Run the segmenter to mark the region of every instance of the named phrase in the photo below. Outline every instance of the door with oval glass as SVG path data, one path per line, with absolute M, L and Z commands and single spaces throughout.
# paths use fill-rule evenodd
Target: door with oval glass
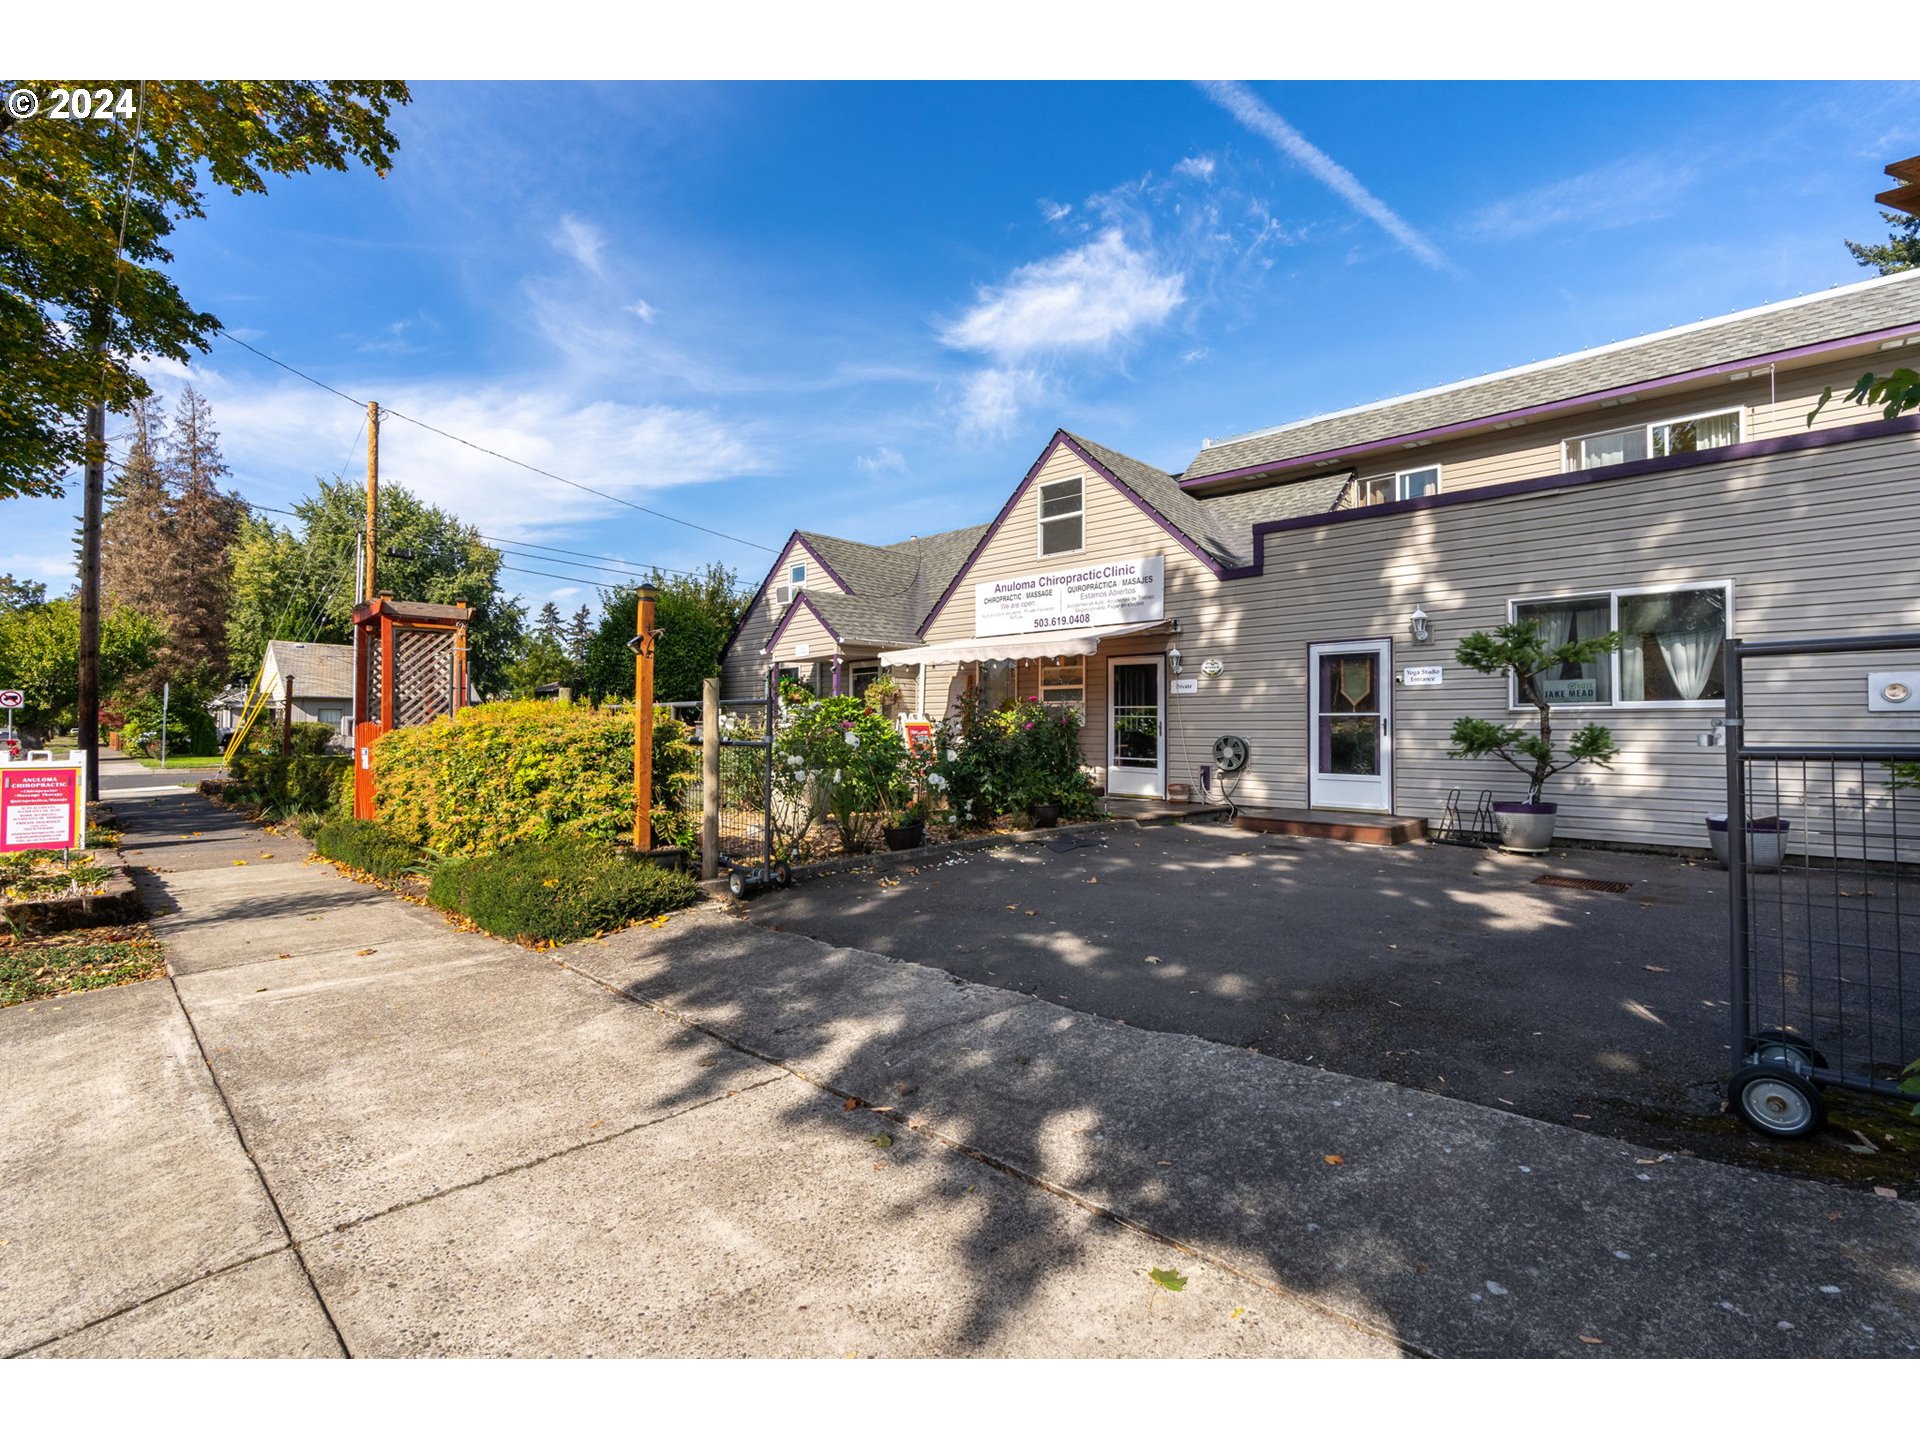
M 1107 790 L 1108 795 L 1162 798 L 1165 792 L 1165 739 L 1162 709 L 1162 655 L 1112 658 L 1109 663 L 1110 732 Z
M 1309 800 L 1310 807 L 1388 812 L 1392 804 L 1391 689 L 1390 685 L 1391 641 L 1367 640 L 1310 645 L 1309 670 L 1311 740 Z

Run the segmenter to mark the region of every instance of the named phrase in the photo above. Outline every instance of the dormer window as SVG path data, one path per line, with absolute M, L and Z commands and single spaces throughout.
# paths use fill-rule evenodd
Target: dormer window
M 1043 557 L 1072 553 L 1084 549 L 1084 494 L 1082 477 L 1043 483 L 1038 488 L 1038 554 Z
M 1441 489 L 1440 466 L 1432 466 L 1386 475 L 1364 478 L 1356 483 L 1354 502 L 1358 507 L 1416 498 L 1439 493 Z

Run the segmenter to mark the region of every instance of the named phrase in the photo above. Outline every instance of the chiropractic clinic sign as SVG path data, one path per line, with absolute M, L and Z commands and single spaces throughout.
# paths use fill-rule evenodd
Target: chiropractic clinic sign
M 975 585 L 975 637 L 988 637 L 1156 621 L 1164 618 L 1163 557 L 1153 557 L 1089 563 L 1033 575 L 981 582 Z

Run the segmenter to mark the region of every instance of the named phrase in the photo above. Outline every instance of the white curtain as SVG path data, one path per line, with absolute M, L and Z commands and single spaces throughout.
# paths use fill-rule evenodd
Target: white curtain
M 1544 648 L 1550 651 L 1565 643 L 1571 635 L 1575 611 L 1570 607 L 1541 607 L 1530 616 L 1536 623 L 1540 639 Z
M 1644 657 L 1640 635 L 1629 632 L 1620 652 L 1621 699 L 1628 701 L 1645 700 Z
M 1722 639 L 1722 632 L 1718 629 L 1694 629 L 1694 630 L 1658 633 L 1655 637 L 1677 688 L 1684 699 L 1698 700 L 1704 690 Z

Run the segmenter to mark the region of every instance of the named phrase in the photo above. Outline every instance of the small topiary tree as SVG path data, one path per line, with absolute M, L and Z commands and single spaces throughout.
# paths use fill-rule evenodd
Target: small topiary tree
M 1528 804 L 1539 804 L 1545 783 L 1555 774 L 1587 761 L 1608 769 L 1619 750 L 1608 727 L 1590 723 L 1573 732 L 1567 747 L 1567 758 L 1556 762 L 1551 723 L 1552 706 L 1539 687 L 1538 676 L 1568 665 L 1585 665 L 1618 650 L 1624 637 L 1617 631 L 1593 639 L 1569 640 L 1549 650 L 1541 641 L 1535 621 L 1521 620 L 1464 636 L 1456 651 L 1457 662 L 1486 675 L 1512 676 L 1520 698 L 1540 712 L 1538 733 L 1469 716 L 1456 719 L 1451 732 L 1450 757 L 1475 759 L 1497 756 L 1528 778 Z

